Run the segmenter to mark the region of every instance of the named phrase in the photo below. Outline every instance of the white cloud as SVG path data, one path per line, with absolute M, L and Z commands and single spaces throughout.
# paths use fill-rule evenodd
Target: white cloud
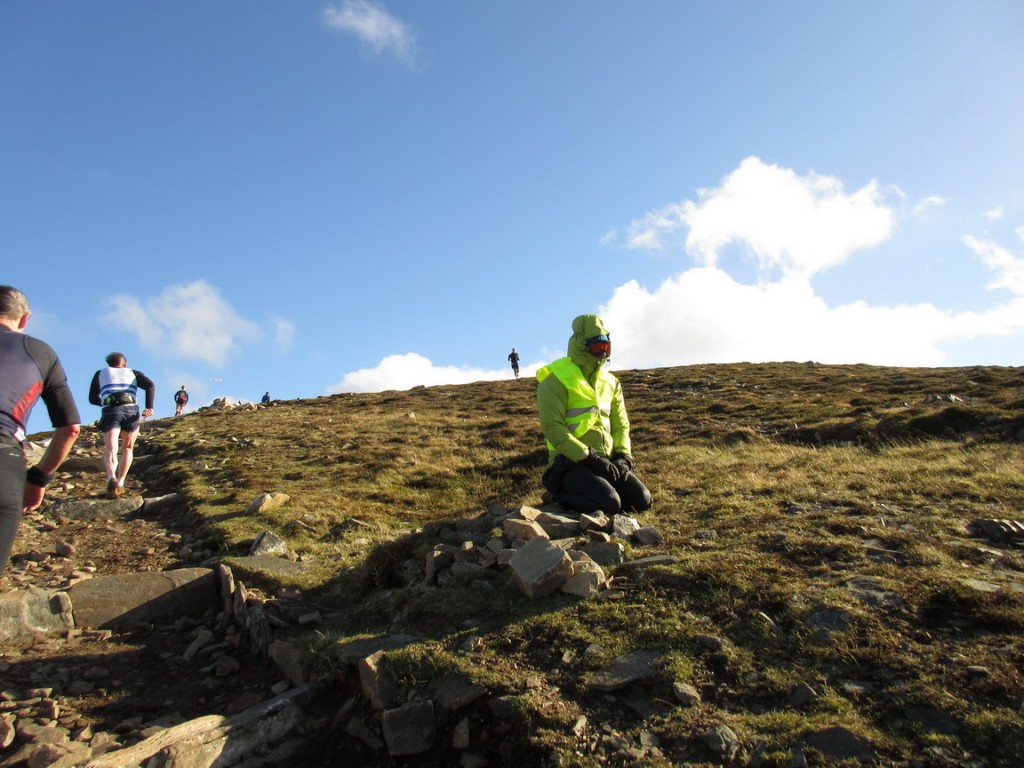
M 928 304 L 875 307 L 860 301 L 832 308 L 814 292 L 810 282 L 798 276 L 788 276 L 778 281 L 754 285 L 740 284 L 719 268 L 706 267 L 689 270 L 665 281 L 655 292 L 647 292 L 634 281 L 619 287 L 599 312 L 612 332 L 614 368 L 644 368 L 704 363 L 798 361 L 913 366 L 935 366 L 945 361 L 944 343 L 986 336 L 996 336 L 1024 329 L 1024 300 L 986 312 L 953 314 Z
M 1016 299 L 981 312 L 950 313 L 927 303 L 889 307 L 870 306 L 863 301 L 832 307 L 814 291 L 810 278 L 816 271 L 845 262 L 855 250 L 873 247 L 892 236 L 896 216 L 884 202 L 875 182 L 847 195 L 838 179 L 812 174 L 803 178 L 789 170 L 748 157 L 717 189 L 701 191 L 698 202 L 686 201 L 655 211 L 630 226 L 630 246 L 663 245 L 662 235 L 687 225 L 686 250 L 703 265 L 667 279 L 651 293 L 634 281 L 619 287 L 600 311 L 612 332 L 614 367 L 639 368 L 709 362 L 795 360 L 902 365 L 940 365 L 945 359 L 944 346 L 952 342 L 1017 333 L 1024 329 L 1024 299 Z M 1024 262 L 991 241 L 968 237 L 964 242 L 998 275 L 989 288 L 1004 288 L 1024 297 Z M 739 283 L 716 266 L 722 249 L 732 243 L 745 243 L 757 257 L 761 268 L 776 267 L 781 277 L 753 285 Z M 913 210 L 917 215 L 946 202 L 935 196 L 923 199 Z
M 987 266 L 996 272 L 998 276 L 986 287 L 993 288 L 1005 288 L 1018 296 L 1024 296 L 1024 258 L 1015 258 L 1009 250 L 988 239 L 981 239 L 971 236 L 967 236 L 964 241 L 967 246 L 978 255 Z
M 203 361 L 215 366 L 221 365 L 245 341 L 255 338 L 258 334 L 257 326 L 239 315 L 220 295 L 218 289 L 199 279 L 189 284 L 170 286 L 157 296 L 141 299 L 125 294 L 112 295 L 106 302 L 112 311 L 99 320 L 105 326 L 135 334 L 142 346 L 175 358 Z
M 987 219 L 992 221 L 1000 219 L 1005 215 L 1005 211 L 1002 206 L 998 206 L 986 212 L 982 215 Z
M 389 52 L 405 63 L 414 63 L 417 47 L 414 35 L 403 22 L 366 0 L 344 0 L 340 7 L 330 6 L 324 9 L 323 16 L 328 26 L 351 33 L 378 53 Z
M 945 205 L 947 201 L 941 197 L 932 195 L 924 198 L 916 204 L 913 210 L 912 215 L 916 217 L 924 217 L 933 209 Z
M 755 157 L 748 157 L 716 189 L 700 190 L 698 202 L 688 201 L 671 205 L 649 214 L 629 227 L 628 245 L 632 248 L 664 248 L 667 240 L 684 227 L 690 228 L 684 243 L 688 252 L 706 266 L 715 266 L 722 248 L 734 243 L 746 246 L 757 259 L 761 270 L 780 269 L 783 273 L 809 276 L 824 269 L 843 263 L 853 251 L 874 246 L 890 237 L 895 225 L 895 215 L 884 203 L 877 183 L 873 181 L 852 194 L 845 193 L 839 179 L 812 173 L 802 178 L 791 170 L 767 164 Z
M 856 251 L 877 245 L 893 235 L 896 217 L 873 182 L 848 195 L 839 180 L 814 174 L 800 178 L 795 172 L 748 158 L 717 189 L 701 191 L 699 200 L 671 204 L 630 224 L 626 245 L 662 249 L 682 244 L 701 264 L 666 279 L 652 292 L 633 280 L 615 288 L 609 300 L 598 309 L 613 335 L 613 369 L 646 368 L 704 363 L 791 361 L 812 360 L 825 363 L 925 366 L 948 365 L 946 347 L 957 342 L 1004 337 L 1024 332 L 1024 260 L 991 240 L 967 237 L 963 243 L 997 274 L 988 288 L 1004 288 L 1015 294 L 1013 299 L 978 312 L 953 312 L 928 303 L 873 306 L 862 300 L 833 307 L 815 292 L 811 278 L 817 271 L 843 263 Z M 507 377 L 508 372 L 439 367 L 417 354 L 386 357 L 377 367 L 348 374 L 331 391 L 375 391 L 445 383 L 461 383 Z M 740 283 L 718 266 L 720 250 L 732 243 L 744 243 L 756 255 L 762 268 L 775 267 L 776 275 L 753 284 Z M 944 203 L 935 196 L 916 206 L 919 211 Z M 617 238 L 613 229 L 601 241 L 611 243 Z
M 347 374 L 336 384 L 328 388 L 327 394 L 343 392 L 374 392 L 392 389 L 403 390 L 418 386 L 433 386 L 445 384 L 460 384 L 508 377 L 508 371 L 499 372 L 467 367 L 436 366 L 427 358 L 415 353 L 388 355 L 374 368 L 361 369 Z
M 642 219 L 631 222 L 627 229 L 626 247 L 632 249 L 663 250 L 674 244 L 679 232 L 686 226 L 685 211 L 685 204 L 671 204 L 663 208 L 646 214 Z M 603 244 L 610 244 L 612 237 L 606 236 L 603 240 Z

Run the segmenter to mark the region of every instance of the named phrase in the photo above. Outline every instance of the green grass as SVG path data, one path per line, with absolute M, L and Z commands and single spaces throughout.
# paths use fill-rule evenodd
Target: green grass
M 668 758 L 708 759 L 698 736 L 710 724 L 729 723 L 766 765 L 788 765 L 795 745 L 813 731 L 839 724 L 868 737 L 886 764 L 906 764 L 936 743 L 995 767 L 1024 761 L 1021 726 L 1024 595 L 1008 586 L 1024 583 L 1022 550 L 971 537 L 966 530 L 975 518 L 1022 518 L 1024 506 L 1024 371 L 1010 368 L 918 369 L 778 364 L 705 366 L 622 372 L 639 474 L 655 494 L 655 509 L 643 517 L 665 534 L 665 544 L 632 553 L 670 552 L 677 561 L 628 576 L 624 600 L 580 600 L 559 595 L 533 602 L 499 582 L 490 592 L 463 585 L 438 590 L 414 586 L 416 564 L 435 542 L 458 539 L 467 527 L 488 525 L 487 508 L 539 503 L 545 457 L 530 381 L 504 381 L 279 403 L 266 410 L 189 414 L 152 440 L 169 470 L 178 478 L 202 529 L 224 554 L 241 554 L 264 528 L 284 536 L 309 570 L 290 581 L 257 584 L 266 590 L 297 586 L 329 607 L 327 620 L 307 642 L 328 665 L 332 653 L 351 637 L 390 631 L 407 631 L 424 639 L 393 657 L 409 696 L 426 689 L 434 675 L 456 671 L 486 685 L 491 696 L 515 695 L 522 755 L 558 754 L 563 765 L 600 765 L 568 732 L 581 712 L 596 724 L 612 719 L 628 732 L 656 732 Z M 691 710 L 674 707 L 646 722 L 586 686 L 587 676 L 615 657 L 635 649 L 661 649 L 665 660 L 652 694 L 672 703 L 671 682 L 688 682 L 702 689 L 705 703 Z M 906 717 L 912 705 L 952 712 L 965 726 L 955 735 L 936 735 Z M 851 592 L 850 581 L 867 577 L 901 598 L 897 605 L 869 606 Z M 261 492 L 287 492 L 290 502 L 256 517 L 243 512 Z M 822 635 L 808 620 L 823 610 L 842 611 L 849 624 Z M 798 710 L 787 703 L 799 683 L 812 685 L 819 697 Z M 970 578 L 1004 585 L 998 593 L 978 592 L 963 583 Z M 470 633 L 484 638 L 479 652 L 459 650 Z M 868 680 L 870 693 L 856 695 L 843 683 Z M 548 684 L 543 695 L 525 684 L 537 674 Z M 723 640 L 720 651 L 707 648 L 704 635 Z

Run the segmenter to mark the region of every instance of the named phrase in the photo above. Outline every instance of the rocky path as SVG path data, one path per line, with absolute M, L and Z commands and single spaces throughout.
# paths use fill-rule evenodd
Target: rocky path
M 61 633 L 28 635 L 0 632 L 0 766 L 74 765 L 143 739 L 162 728 L 208 714 L 231 716 L 288 689 L 280 674 L 252 654 L 233 623 L 214 607 L 197 616 L 176 616 L 131 622 L 116 629 L 74 628 Z M 0 583 L 0 600 L 28 599 L 32 595 L 79 589 L 83 583 L 114 575 L 164 571 L 202 563 L 215 553 L 209 544 L 197 535 L 153 456 L 138 455 L 128 481 L 125 499 L 106 501 L 100 434 L 87 428 L 49 490 L 42 510 L 23 518 L 10 563 Z

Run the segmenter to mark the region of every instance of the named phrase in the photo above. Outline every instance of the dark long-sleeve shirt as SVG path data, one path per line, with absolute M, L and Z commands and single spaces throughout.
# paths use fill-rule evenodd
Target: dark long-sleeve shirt
M 22 441 L 33 406 L 40 397 L 45 404 L 52 424 L 56 429 L 80 423 L 80 416 L 69 386 L 65 372 L 57 355 L 48 344 L 31 336 L 9 330 L 0 325 L 0 433 Z

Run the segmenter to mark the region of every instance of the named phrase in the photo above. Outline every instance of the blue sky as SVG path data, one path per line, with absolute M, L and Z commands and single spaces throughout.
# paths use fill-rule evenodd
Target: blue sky
M 86 401 L 89 379 L 114 349 L 158 383 L 158 417 L 173 413 L 172 392 L 185 383 L 196 407 L 218 396 L 292 398 L 510 377 L 507 355 L 516 346 L 526 373 L 564 353 L 573 316 L 598 311 L 612 329 L 614 368 L 785 360 L 920 366 L 1020 365 L 1024 354 L 1024 5 L 1017 1 L 698 2 L 331 0 L 144 3 L 11 0 L 0 5 L 0 281 L 25 290 L 34 308 L 27 332 L 48 340 L 62 356 L 86 422 L 99 415 Z M 30 426 L 48 426 L 40 405 Z

